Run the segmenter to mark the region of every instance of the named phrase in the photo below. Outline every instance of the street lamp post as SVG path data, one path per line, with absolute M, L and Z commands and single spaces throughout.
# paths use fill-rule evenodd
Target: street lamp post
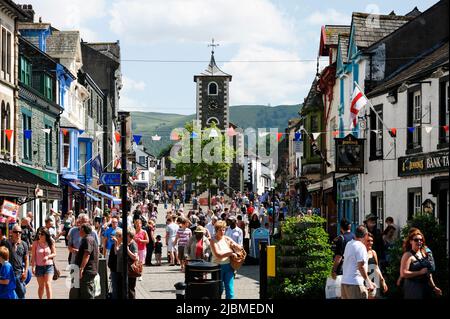
M 128 211 L 129 210 L 127 200 L 127 187 L 128 183 L 127 164 L 126 135 L 126 120 L 130 114 L 129 112 L 119 111 L 118 113 L 121 130 L 121 192 L 122 214 L 122 239 L 123 267 L 122 276 L 123 280 L 122 285 L 122 298 L 127 300 L 128 296 L 128 278 L 127 274 L 128 270 L 128 227 L 127 223 Z

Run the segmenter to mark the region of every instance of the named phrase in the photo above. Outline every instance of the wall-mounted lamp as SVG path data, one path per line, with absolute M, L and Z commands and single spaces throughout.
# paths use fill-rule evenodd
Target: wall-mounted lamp
M 397 91 L 393 90 L 394 91 L 390 91 L 387 96 L 387 99 L 389 103 L 393 104 L 397 103 Z
M 409 87 L 405 81 L 404 83 L 402 83 L 400 87 L 399 87 L 397 91 L 398 93 L 402 93 L 408 90 Z
M 444 71 L 448 71 L 448 68 L 442 67 L 440 67 L 436 69 L 430 76 L 430 78 L 440 78 L 444 76 Z

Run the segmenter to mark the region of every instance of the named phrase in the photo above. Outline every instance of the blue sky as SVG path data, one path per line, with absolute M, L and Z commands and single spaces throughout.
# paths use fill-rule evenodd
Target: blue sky
M 195 114 L 195 84 L 192 77 L 206 68 L 210 57 L 210 50 L 207 46 L 213 36 L 220 45 L 216 50 L 216 59 L 220 68 L 233 76 L 230 91 L 230 105 L 251 104 L 275 105 L 301 103 L 305 97 L 315 73 L 321 26 L 325 24 L 350 24 L 352 11 L 387 14 L 393 10 L 398 14 L 405 14 L 417 6 L 422 12 L 438 1 L 432 0 L 413 2 L 407 0 L 389 1 L 357 1 L 247 0 L 28 0 L 36 12 L 36 20 L 41 16 L 43 22 L 49 22 L 59 30 L 79 30 L 84 41 L 102 42 L 119 40 L 121 45 L 123 84 L 121 95 L 120 108 L 131 111 L 147 111 L 168 113 Z M 301 62 L 274 62 L 270 63 L 246 62 L 259 60 L 305 60 Z M 197 61 L 202 62 L 138 62 L 130 60 Z

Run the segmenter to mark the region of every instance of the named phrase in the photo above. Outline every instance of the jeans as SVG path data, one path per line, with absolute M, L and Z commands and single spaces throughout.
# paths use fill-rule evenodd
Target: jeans
M 230 263 L 226 263 L 228 264 L 220 264 L 221 276 L 220 295 L 222 295 L 224 288 L 226 295 L 226 299 L 234 299 L 234 269 L 232 268 Z
M 95 299 L 95 288 L 94 281 L 95 275 L 91 274 L 83 274 L 83 275 L 80 281 L 80 299 Z
M 18 297 L 18 299 L 25 299 L 26 290 L 26 286 L 24 282 L 22 281 L 21 280 L 21 273 L 20 275 L 16 275 L 16 287 L 15 291 Z

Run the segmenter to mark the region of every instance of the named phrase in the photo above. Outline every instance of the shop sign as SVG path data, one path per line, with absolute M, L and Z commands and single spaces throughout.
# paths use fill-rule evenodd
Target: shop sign
M 398 160 L 398 176 L 409 176 L 421 174 L 429 174 L 437 172 L 448 172 L 449 166 L 449 154 L 448 150 L 446 151 L 441 151 L 409 156 L 401 157 Z
M 337 181 L 337 199 L 339 200 L 343 200 L 356 198 L 359 196 L 358 185 L 358 180 L 356 177 L 352 178 Z
M 16 204 L 12 202 L 5 200 L 4 201 L 1 210 L 1 214 L 8 217 L 16 218 L 19 210 L 19 205 Z
M 364 173 L 364 139 L 359 139 L 352 135 L 353 134 L 349 134 L 343 138 L 335 138 L 336 151 L 335 155 L 336 163 L 336 173 Z

